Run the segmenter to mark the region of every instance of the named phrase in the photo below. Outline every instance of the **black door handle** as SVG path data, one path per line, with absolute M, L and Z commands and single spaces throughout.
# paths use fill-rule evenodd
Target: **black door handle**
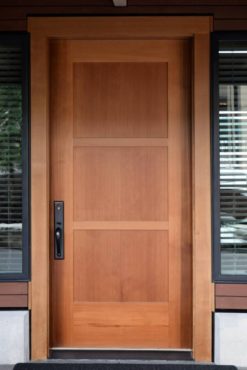
M 54 258 L 57 259 L 64 259 L 64 202 L 62 201 L 55 201 L 54 204 Z
M 60 227 L 57 227 L 55 231 L 55 235 L 56 249 L 56 255 L 57 257 L 61 257 L 61 242 L 62 232 Z

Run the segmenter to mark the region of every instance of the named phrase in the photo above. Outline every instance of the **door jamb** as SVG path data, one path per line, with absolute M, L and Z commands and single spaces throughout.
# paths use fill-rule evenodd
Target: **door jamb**
M 212 17 L 206 16 L 197 17 L 193 16 L 171 16 L 103 17 L 29 17 L 28 22 L 28 29 L 31 34 L 31 165 L 31 202 L 32 206 L 31 225 L 32 235 L 31 239 L 32 251 L 31 263 L 32 271 L 32 278 L 30 298 L 32 331 L 31 329 L 32 359 L 47 359 L 49 352 L 49 242 L 50 237 L 49 216 L 49 191 L 50 183 L 49 168 L 50 164 L 49 155 L 50 136 L 49 121 L 49 39 L 53 38 L 112 39 L 149 39 L 188 38 L 192 40 L 193 46 L 193 68 L 192 75 L 193 81 L 192 104 L 192 185 L 193 249 L 192 254 L 193 284 L 193 358 L 198 361 L 212 361 L 212 324 L 213 298 L 213 285 L 211 281 L 211 176 L 210 139 L 210 69 L 209 65 L 210 41 L 210 32 L 212 28 Z

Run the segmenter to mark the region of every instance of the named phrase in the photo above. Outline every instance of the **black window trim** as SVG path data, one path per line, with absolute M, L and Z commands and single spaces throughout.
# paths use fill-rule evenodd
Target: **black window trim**
M 213 276 L 213 281 L 219 283 L 247 283 L 247 275 L 231 275 L 221 274 L 221 256 L 220 233 L 220 181 L 219 176 L 220 172 L 219 165 L 219 116 L 218 112 L 219 102 L 219 92 L 218 85 L 219 87 L 218 70 L 218 57 L 219 43 L 221 40 L 238 41 L 247 41 L 247 31 L 216 31 L 211 34 L 211 74 L 212 78 L 211 93 L 211 120 L 212 124 L 211 129 L 212 155 L 212 234 L 212 238 Z
M 22 273 L 4 273 L 0 274 L 0 281 L 10 282 L 21 281 L 30 281 L 30 204 L 30 129 L 29 125 L 30 119 L 29 104 L 30 98 L 29 94 L 30 88 L 29 89 L 30 77 L 29 78 L 30 71 L 30 38 L 28 32 L 0 32 L 0 43 L 7 46 L 14 45 L 21 46 L 23 51 L 22 56 L 22 113 L 23 117 L 22 136 L 22 249 Z

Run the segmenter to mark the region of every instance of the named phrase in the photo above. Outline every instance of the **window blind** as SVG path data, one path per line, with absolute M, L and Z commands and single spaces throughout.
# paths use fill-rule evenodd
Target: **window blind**
M 221 274 L 226 275 L 247 275 L 247 41 L 241 41 L 224 40 L 219 42 L 218 70 L 219 92 L 219 136 L 220 200 L 220 233 L 221 255 Z
M 23 273 L 22 218 L 22 193 L 23 189 L 22 184 L 22 124 L 23 118 L 22 109 L 22 80 L 23 66 L 22 59 L 23 47 L 12 45 L 8 46 L 7 43 L 2 44 L 0 39 L 0 279 L 2 274 L 17 273 Z

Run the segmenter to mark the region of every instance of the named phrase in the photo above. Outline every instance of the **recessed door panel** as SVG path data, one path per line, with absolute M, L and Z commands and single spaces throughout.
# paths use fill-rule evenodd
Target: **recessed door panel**
M 73 68 L 74 90 L 74 119 L 75 137 L 160 137 L 167 137 L 167 90 L 168 86 L 167 75 L 167 63 L 147 63 L 113 62 L 95 63 L 75 63 Z

